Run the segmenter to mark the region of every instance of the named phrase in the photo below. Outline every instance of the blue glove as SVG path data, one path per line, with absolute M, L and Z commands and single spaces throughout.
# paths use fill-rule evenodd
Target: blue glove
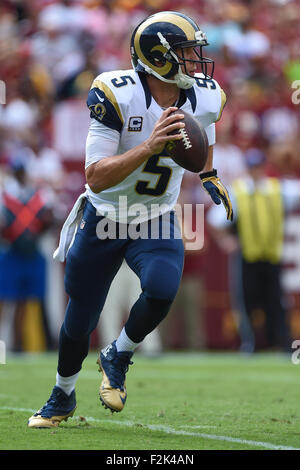
M 220 180 L 217 176 L 217 172 L 214 168 L 214 170 L 207 172 L 203 173 L 199 175 L 203 186 L 212 199 L 214 203 L 218 205 L 222 202 L 226 210 L 227 215 L 227 219 L 231 221 L 233 220 L 233 213 L 232 204 L 228 194 L 227 190 Z

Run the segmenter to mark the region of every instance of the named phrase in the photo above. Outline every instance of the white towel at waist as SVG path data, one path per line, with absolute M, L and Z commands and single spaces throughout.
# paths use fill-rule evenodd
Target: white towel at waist
M 62 228 L 60 235 L 60 239 L 58 248 L 54 251 L 53 258 L 59 261 L 64 262 L 67 254 L 74 240 L 77 228 L 82 216 L 87 196 L 86 191 L 78 197 Z

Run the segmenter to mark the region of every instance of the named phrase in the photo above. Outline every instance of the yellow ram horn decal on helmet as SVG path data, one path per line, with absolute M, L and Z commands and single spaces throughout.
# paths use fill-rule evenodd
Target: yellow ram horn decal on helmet
M 165 75 L 166 74 L 171 70 L 172 64 L 168 62 L 166 62 L 166 64 L 164 66 L 160 67 L 156 67 L 152 65 L 151 64 L 152 68 L 158 69 L 157 70 L 161 75 Z M 164 46 L 160 45 L 156 45 L 151 49 L 151 53 L 152 52 L 156 50 L 161 51 L 163 55 L 167 50 Z

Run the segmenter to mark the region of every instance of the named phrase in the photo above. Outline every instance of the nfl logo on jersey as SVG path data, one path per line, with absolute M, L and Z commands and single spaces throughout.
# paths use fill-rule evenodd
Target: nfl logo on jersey
M 142 130 L 143 117 L 141 116 L 133 116 L 129 118 L 128 131 L 130 131 L 137 132 Z

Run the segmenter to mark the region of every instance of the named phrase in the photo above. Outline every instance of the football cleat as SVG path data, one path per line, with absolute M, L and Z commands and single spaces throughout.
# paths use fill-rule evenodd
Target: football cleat
M 49 399 L 44 406 L 28 419 L 28 427 L 33 428 L 49 428 L 58 427 L 63 420 L 67 421 L 69 417 L 73 417 L 76 407 L 76 402 L 75 391 L 74 389 L 69 397 L 63 390 L 56 386 L 54 386 L 53 390 Z
M 125 383 L 125 375 L 128 370 L 129 365 L 134 363 L 130 360 L 134 352 L 121 351 L 123 352 L 118 352 L 116 348 L 116 341 L 101 350 L 97 363 L 99 366 L 99 370 L 103 375 L 102 382 L 99 389 L 100 400 L 105 408 L 109 408 L 113 412 L 120 412 L 124 407 L 127 397 L 127 393 Z

